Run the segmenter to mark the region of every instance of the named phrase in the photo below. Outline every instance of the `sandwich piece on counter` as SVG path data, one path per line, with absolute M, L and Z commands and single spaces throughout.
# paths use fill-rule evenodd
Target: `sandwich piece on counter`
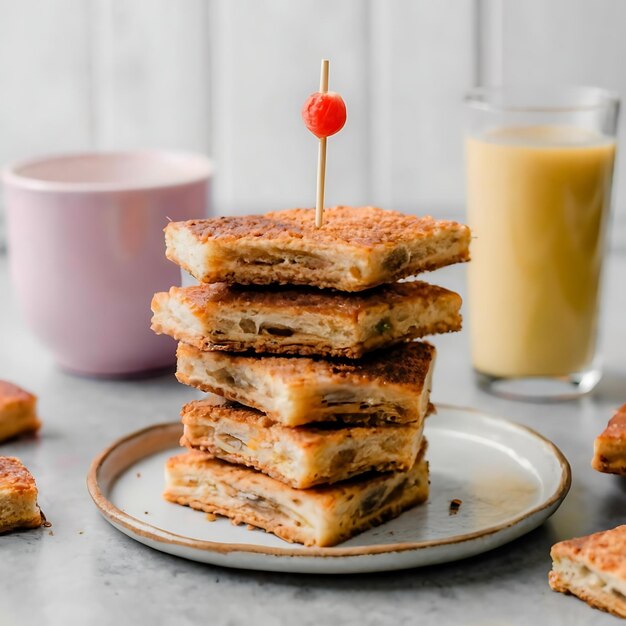
M 0 457 L 0 533 L 21 529 L 29 529 L 41 526 L 44 520 L 37 504 L 38 491 L 33 477 L 26 467 L 15 457 Z
M 626 404 L 620 408 L 610 420 L 606 428 L 596 439 L 594 445 L 594 456 L 592 460 L 592 467 L 600 472 L 624 475 L 626 475 Z
M 152 300 L 152 329 L 159 334 L 166 334 L 202 350 L 218 350 L 239 352 L 251 350 L 260 353 L 331 356 L 357 358 L 369 351 L 427 335 L 461 330 L 461 297 L 453 292 L 421 281 L 389 284 L 357 295 L 309 288 L 263 288 L 229 286 L 223 283 L 207 284 L 183 288 L 172 287 L 168 293 L 157 293 Z
M 24 434 L 36 432 L 41 425 L 36 412 L 36 396 L 13 384 L 5 381 L 0 381 L 0 442 Z
M 575 595 L 594 607 L 626 619 L 626 524 L 613 529 L 558 543 L 553 546 L 551 552 L 553 563 L 552 570 L 549 575 L 549 583 L 553 590 Z
M 402 214 L 373 207 L 339 207 L 325 209 L 325 221 L 322 228 L 315 228 L 315 212 L 310 209 L 294 209 L 244 217 L 225 217 L 169 223 L 166 229 L 166 256 L 189 272 L 201 282 L 221 282 L 264 285 L 274 283 L 332 288 L 344 291 L 359 291 L 448 265 L 469 260 L 470 231 L 467 226 L 451 221 Z
M 177 378 L 180 382 L 218 395 L 266 413 L 271 420 L 290 427 L 314 422 L 339 421 L 351 423 L 377 423 L 388 421 L 403 423 L 423 420 L 428 411 L 432 376 L 436 352 L 433 346 L 425 342 L 410 342 L 382 351 L 371 353 L 359 360 L 330 361 L 304 357 L 282 357 L 270 356 L 261 358 L 211 351 L 203 351 L 181 342 L 178 347 Z
M 426 500 L 428 496 L 428 466 L 422 449 L 415 464 L 409 471 L 363 476 L 330 486 L 326 485 L 304 490 L 296 490 L 262 473 L 207 457 L 200 453 L 190 452 L 169 459 L 166 465 L 166 480 L 165 499 L 200 510 L 229 517 L 236 523 L 246 523 L 273 533 L 286 541 L 319 546 L 332 546 L 356 534 L 394 517 L 411 507 Z
M 191 449 L 206 451 L 211 455 L 228 462 L 253 467 L 274 478 L 297 489 L 305 489 L 319 484 L 339 482 L 369 471 L 408 471 L 414 464 L 421 444 L 423 421 L 400 424 L 387 423 L 379 426 L 347 426 L 335 423 L 306 427 L 289 428 L 273 422 L 259 412 L 212 395 L 205 399 L 192 402 L 184 406 L 181 413 L 184 426 L 184 434 L 181 443 Z

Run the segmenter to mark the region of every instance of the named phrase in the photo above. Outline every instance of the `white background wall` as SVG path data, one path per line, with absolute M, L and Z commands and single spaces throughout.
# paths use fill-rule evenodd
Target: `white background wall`
M 349 122 L 341 133 L 329 141 L 327 203 L 375 203 L 385 207 L 441 214 L 461 212 L 464 202 L 462 135 L 462 94 L 474 84 L 525 81 L 599 85 L 626 95 L 626 3 L 622 0 L 524 0 L 132 0 L 0 0 L 0 165 L 26 156 L 67 150 L 160 147 L 202 151 L 214 157 L 217 168 L 213 205 L 219 213 L 250 212 L 314 203 L 316 141 L 302 126 L 298 110 L 307 95 L 317 89 L 320 58 L 331 58 L 330 88 L 340 91 L 348 104 Z M 626 159 L 618 166 L 617 223 L 624 222 L 622 204 L 626 199 Z

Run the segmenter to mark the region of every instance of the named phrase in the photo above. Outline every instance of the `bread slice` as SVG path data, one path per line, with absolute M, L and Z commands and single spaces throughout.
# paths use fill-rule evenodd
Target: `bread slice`
M 15 457 L 0 457 L 0 533 L 6 532 L 18 529 L 26 529 L 38 527 L 43 523 L 41 512 L 37 504 L 37 497 L 38 493 L 34 479 L 26 467 Z
M 552 570 L 549 575 L 549 583 L 553 590 L 575 595 L 594 607 L 626 619 L 626 524 L 613 529 L 558 543 L 553 546 L 551 552 L 553 563 Z
M 184 431 L 181 443 L 189 448 L 204 451 L 222 460 L 251 467 L 299 490 L 322 484 L 339 482 L 370 471 L 406 471 L 414 465 L 421 443 L 423 426 L 421 421 L 404 424 L 389 423 L 379 426 L 347 426 L 337 423 L 306 427 L 289 428 L 273 422 L 260 412 L 211 395 L 207 399 L 195 401 L 185 405 L 181 413 Z
M 592 460 L 592 467 L 600 472 L 624 475 L 626 475 L 626 404 L 624 404 L 615 414 L 610 420 L 606 428 L 596 439 L 594 445 L 594 456 Z
M 347 294 L 308 288 L 257 288 L 234 286 L 218 283 L 183 288 L 172 287 L 168 293 L 157 293 L 152 300 L 152 329 L 159 334 L 165 334 L 203 350 L 220 350 L 232 352 L 254 351 L 260 353 L 331 356 L 357 358 L 369 351 L 430 334 L 455 331 L 461 328 L 461 298 L 458 294 L 417 280 L 416 282 L 396 283 L 358 294 Z
M 435 347 L 425 342 L 411 342 L 383 351 L 371 353 L 359 360 L 328 361 L 304 357 L 262 357 L 235 355 L 222 352 L 205 352 L 183 343 L 179 344 L 177 353 L 178 361 L 176 376 L 180 382 L 211 392 L 267 414 L 271 420 L 290 427 L 314 422 L 339 421 L 354 423 L 374 423 L 389 421 L 404 423 L 422 420 L 427 413 L 435 358 Z
M 169 458 L 166 467 L 166 484 L 164 499 L 204 511 L 229 517 L 236 523 L 247 523 L 273 533 L 286 541 L 319 546 L 333 546 L 356 534 L 396 516 L 407 509 L 426 500 L 428 496 L 428 466 L 422 451 L 414 466 L 409 471 L 365 476 L 331 486 L 314 487 L 307 490 L 297 490 L 254 470 L 234 465 L 193 452 Z
M 36 396 L 13 384 L 5 381 L 0 381 L 0 442 L 23 434 L 36 432 L 41 424 L 36 413 Z
M 456 222 L 408 215 L 369 206 L 363 207 L 339 206 L 325 210 L 323 227 L 315 228 L 313 209 L 294 209 L 244 217 L 235 216 L 169 223 L 165 230 L 167 258 L 178 264 L 202 282 L 220 282 L 263 285 L 274 283 L 311 286 L 349 291 L 359 291 L 419 273 L 455 263 L 469 260 L 470 229 Z

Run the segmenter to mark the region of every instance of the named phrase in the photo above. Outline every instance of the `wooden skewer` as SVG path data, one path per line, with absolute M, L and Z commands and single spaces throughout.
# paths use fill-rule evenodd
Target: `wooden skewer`
M 326 159 L 327 137 L 319 138 L 318 166 L 317 179 L 317 196 L 315 220 L 315 224 L 316 228 L 320 228 L 323 223 L 323 210 L 324 202 L 325 180 Z M 328 89 L 329 60 L 323 59 L 321 63 L 320 90 L 321 93 L 326 93 Z

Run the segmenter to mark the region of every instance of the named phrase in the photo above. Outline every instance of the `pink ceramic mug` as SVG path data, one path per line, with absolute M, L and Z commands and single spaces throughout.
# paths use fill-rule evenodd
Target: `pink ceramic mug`
M 208 183 L 212 170 L 210 161 L 203 156 L 154 151 L 121 153 L 93 153 L 50 157 L 20 163 L 7 168 L 3 174 L 11 272 L 19 303 L 30 326 L 64 369 L 82 374 L 98 376 L 125 376 L 165 367 L 174 363 L 175 343 L 167 337 L 154 335 L 150 330 L 150 301 L 153 293 L 180 284 L 180 270 L 165 258 L 163 230 L 167 222 L 201 217 L 207 213 Z

